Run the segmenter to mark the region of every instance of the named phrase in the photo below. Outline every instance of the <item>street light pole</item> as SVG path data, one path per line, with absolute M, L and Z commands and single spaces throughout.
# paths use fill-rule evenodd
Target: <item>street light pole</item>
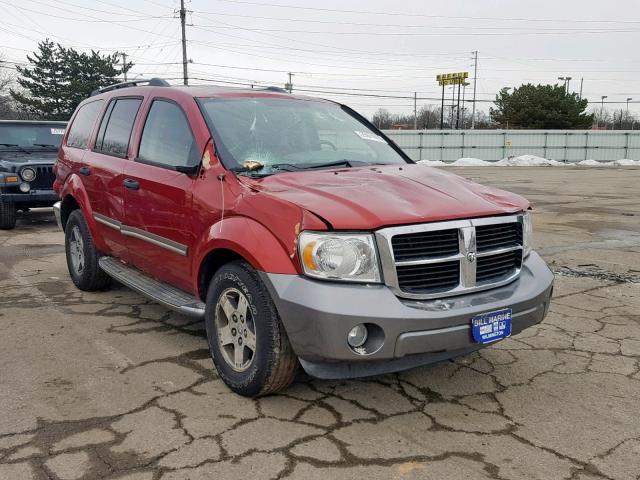
M 600 118 L 603 119 L 604 104 L 604 100 L 609 97 L 605 95 L 604 95 L 602 96 L 601 97 L 601 107 Z M 606 128 L 606 122 L 605 124 L 605 130 Z
M 626 112 L 625 119 L 628 123 L 629 113 L 629 102 L 634 99 L 630 97 L 626 99 Z
M 569 93 L 569 84 L 572 77 L 565 77 L 566 81 L 565 92 L 568 96 Z
M 478 59 L 478 52 L 477 50 L 473 52 L 474 56 L 474 67 L 473 90 L 473 97 L 472 110 L 471 125 L 471 129 L 475 129 L 475 123 L 476 101 L 476 85 L 477 81 Z

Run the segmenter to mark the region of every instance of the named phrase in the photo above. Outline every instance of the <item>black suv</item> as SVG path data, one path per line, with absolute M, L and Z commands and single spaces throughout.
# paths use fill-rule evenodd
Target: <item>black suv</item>
M 17 210 L 27 211 L 33 207 L 51 207 L 58 199 L 52 188 L 55 177 L 53 167 L 66 126 L 66 122 L 24 121 L 12 121 L 0 121 L 0 229 L 11 229 L 15 227 Z

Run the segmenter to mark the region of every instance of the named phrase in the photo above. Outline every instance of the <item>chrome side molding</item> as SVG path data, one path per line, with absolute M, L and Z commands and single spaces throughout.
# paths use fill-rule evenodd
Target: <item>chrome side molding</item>
M 108 227 L 119 231 L 122 235 L 136 238 L 150 243 L 178 254 L 186 257 L 188 253 L 188 248 L 187 246 L 166 238 L 135 227 L 128 226 L 118 221 L 104 215 L 96 213 L 92 214 L 96 221 Z

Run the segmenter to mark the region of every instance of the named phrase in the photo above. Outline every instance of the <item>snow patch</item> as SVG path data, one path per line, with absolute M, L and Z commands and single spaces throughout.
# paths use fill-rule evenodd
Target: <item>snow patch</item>
M 509 157 L 499 161 L 495 163 L 501 166 L 564 166 L 565 163 L 550 159 L 540 157 L 533 155 L 524 155 L 516 157 Z
M 523 155 L 515 157 L 510 157 L 497 161 L 489 161 L 473 158 L 461 158 L 452 162 L 445 162 L 438 160 L 421 160 L 416 163 L 428 166 L 460 166 L 469 167 L 492 166 L 518 166 L 522 167 L 543 166 L 575 166 L 598 167 L 620 167 L 631 166 L 640 167 L 640 160 L 623 159 L 607 162 L 593 160 L 591 159 L 578 162 L 572 162 L 566 163 L 551 159 L 544 158 L 533 155 Z

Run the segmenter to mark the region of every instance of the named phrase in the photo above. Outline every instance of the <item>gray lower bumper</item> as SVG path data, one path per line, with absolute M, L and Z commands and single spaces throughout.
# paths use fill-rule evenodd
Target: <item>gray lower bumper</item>
M 542 321 L 548 309 L 553 286 L 553 274 L 537 254 L 533 252 L 525 261 L 519 278 L 508 285 L 490 290 L 438 300 L 418 301 L 400 300 L 385 286 L 354 285 L 317 281 L 301 276 L 263 273 L 262 277 L 275 302 L 292 345 L 302 364 L 309 374 L 323 378 L 344 378 L 380 374 L 444 360 L 483 347 L 472 340 L 470 320 L 476 314 L 508 307 L 513 309 L 512 333 L 516 334 L 526 328 Z M 360 355 L 353 351 L 346 342 L 347 332 L 359 323 L 375 324 L 384 332 L 384 341 L 378 350 L 368 355 Z

